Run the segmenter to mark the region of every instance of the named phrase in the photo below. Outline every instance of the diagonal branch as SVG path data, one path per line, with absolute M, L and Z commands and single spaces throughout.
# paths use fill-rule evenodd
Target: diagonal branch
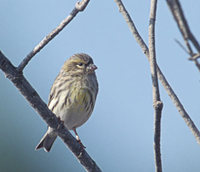
M 151 0 L 150 14 L 149 31 L 149 55 L 150 69 L 152 78 L 153 96 L 153 103 L 155 116 L 154 123 L 154 150 L 155 164 L 156 172 L 162 172 L 162 165 L 161 156 L 160 145 L 161 125 L 161 119 L 163 104 L 160 98 L 159 88 L 157 74 L 157 65 L 156 58 L 155 39 L 155 26 L 156 16 L 157 0 Z
M 90 0 L 83 0 L 81 1 L 76 3 L 75 7 L 72 11 L 69 16 L 64 19 L 59 25 L 59 26 L 50 33 L 36 46 L 35 47 L 24 59 L 20 64 L 17 69 L 19 70 L 17 71 L 23 71 L 23 70 L 25 67 L 33 57 L 34 56 L 46 45 L 61 31 L 65 28 L 64 27 L 68 25 L 77 14 L 85 9 Z
M 39 96 L 38 94 L 32 87 L 26 79 L 21 72 L 18 71 L 16 67 L 14 67 L 11 63 L 0 51 L 0 69 L 4 72 L 6 77 L 14 84 L 25 98 L 35 110 L 51 128 L 55 129 L 58 135 L 68 147 L 72 152 L 74 155 L 88 172 L 98 172 L 102 171 L 100 169 L 95 162 L 88 154 L 80 145 L 67 129 L 66 129 L 61 121 L 49 110 L 47 106 Z
M 191 31 L 189 26 L 185 17 L 180 3 L 179 0 L 166 0 L 167 3 L 175 20 L 180 31 L 183 37 L 187 48 L 190 56 L 194 56 L 195 53 L 193 53 L 189 40 L 193 44 L 199 54 L 200 52 L 200 45 L 195 37 Z M 200 65 L 197 59 L 193 59 L 194 62 L 199 71 L 200 71 Z
M 200 133 L 198 129 L 192 120 L 189 115 L 184 108 L 182 104 L 171 87 L 170 85 L 161 71 L 158 65 L 157 66 L 157 72 L 158 78 L 161 82 L 167 93 L 176 107 L 178 111 L 195 137 L 197 142 L 200 144 Z M 130 16 L 124 6 L 121 0 L 114 0 L 118 6 L 119 8 L 119 10 L 122 14 L 130 29 L 135 39 L 142 49 L 142 50 L 149 60 L 149 51 L 147 46 L 142 38 L 138 32 Z

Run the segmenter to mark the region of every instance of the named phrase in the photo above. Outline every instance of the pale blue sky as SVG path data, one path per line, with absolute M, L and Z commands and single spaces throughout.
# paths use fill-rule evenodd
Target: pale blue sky
M 154 117 L 152 105 L 152 91 L 151 80 L 148 62 L 129 30 L 114 1 L 109 1 L 91 1 L 85 11 L 78 14 L 74 20 L 54 39 L 39 53 L 32 60 L 25 69 L 24 73 L 31 84 L 37 91 L 45 102 L 47 102 L 50 88 L 62 65 L 66 59 L 75 53 L 84 52 L 92 56 L 95 63 L 98 67 L 97 74 L 100 88 L 94 112 L 92 116 L 87 123 L 78 129 L 79 134 L 87 150 L 103 171 L 112 171 L 119 172 L 123 171 L 154 172 L 153 137 L 153 121 Z M 61 141 L 58 138 L 49 154 L 43 151 L 34 151 L 35 147 L 46 130 L 46 125 L 39 116 L 29 105 L 14 86 L 4 76 L 0 71 L 0 139 L 0 171 L 27 171 L 31 172 L 38 171 L 73 171 L 80 172 L 85 171 Z M 13 64 L 18 65 L 21 61 L 34 47 L 45 36 L 55 28 L 74 8 L 75 0 L 53 0 L 34 1 L 28 0 L 0 0 L 0 50 L 10 59 Z M 165 1 L 158 1 L 158 7 L 156 25 L 156 50 L 158 64 L 194 122 L 200 129 L 200 111 L 199 100 L 200 74 L 193 63 L 187 60 L 188 56 L 177 44 L 174 39 L 183 41 Z M 161 97 L 164 104 L 162 123 L 161 149 L 163 164 L 163 171 L 168 172 L 173 171 L 177 172 L 200 171 L 200 147 L 163 88 L 160 85 Z M 140 0 L 141 1 L 124 0 L 125 5 L 146 43 L 148 42 L 148 21 L 150 1 Z M 199 8 L 200 4 L 198 0 L 181 2 L 192 31 L 198 40 L 200 40 Z

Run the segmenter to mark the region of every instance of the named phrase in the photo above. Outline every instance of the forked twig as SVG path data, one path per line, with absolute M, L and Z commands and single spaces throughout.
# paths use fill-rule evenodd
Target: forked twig
M 23 60 L 18 67 L 18 71 L 22 72 L 25 67 L 28 63 L 33 57 L 34 56 L 46 45 L 61 31 L 63 30 L 65 26 L 67 26 L 77 14 L 85 9 L 90 0 L 83 0 L 81 1 L 76 3 L 75 7 L 70 14 L 70 15 L 65 18 L 59 25 L 59 26 L 50 33 L 45 37 L 43 39 L 39 44 L 35 46 L 35 47 Z
M 185 47 L 184 46 L 179 40 L 175 39 L 175 43 L 176 42 L 188 55 L 189 53 Z
M 184 14 L 180 3 L 179 0 L 166 0 L 167 3 L 176 22 L 180 32 L 181 32 L 182 35 L 185 42 L 186 46 L 188 50 L 186 51 L 189 53 L 190 57 L 192 57 L 196 54 L 199 54 L 200 52 L 200 45 L 195 37 L 191 31 L 191 30 L 188 24 Z M 199 71 L 200 71 L 200 64 L 197 60 L 197 58 L 190 58 L 188 59 L 192 59 L 194 62 Z M 191 47 L 190 43 L 192 43 L 196 49 L 196 51 L 199 53 L 193 53 L 193 51 Z

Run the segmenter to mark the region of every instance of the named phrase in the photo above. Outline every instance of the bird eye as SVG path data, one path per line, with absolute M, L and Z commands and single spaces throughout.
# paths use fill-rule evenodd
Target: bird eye
M 83 66 L 83 63 L 78 63 L 78 66 Z
M 76 66 L 79 68 L 83 68 L 84 67 L 84 63 L 80 63 L 82 62 L 79 63 L 78 62 Z

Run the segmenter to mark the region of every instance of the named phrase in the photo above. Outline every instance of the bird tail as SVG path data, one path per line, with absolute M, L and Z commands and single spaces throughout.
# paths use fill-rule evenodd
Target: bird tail
M 45 148 L 43 149 L 47 152 L 49 152 L 54 142 L 57 137 L 57 135 L 53 132 L 51 128 L 48 129 L 48 130 L 42 138 L 39 143 L 36 147 L 35 149 L 37 150 L 41 148 Z

